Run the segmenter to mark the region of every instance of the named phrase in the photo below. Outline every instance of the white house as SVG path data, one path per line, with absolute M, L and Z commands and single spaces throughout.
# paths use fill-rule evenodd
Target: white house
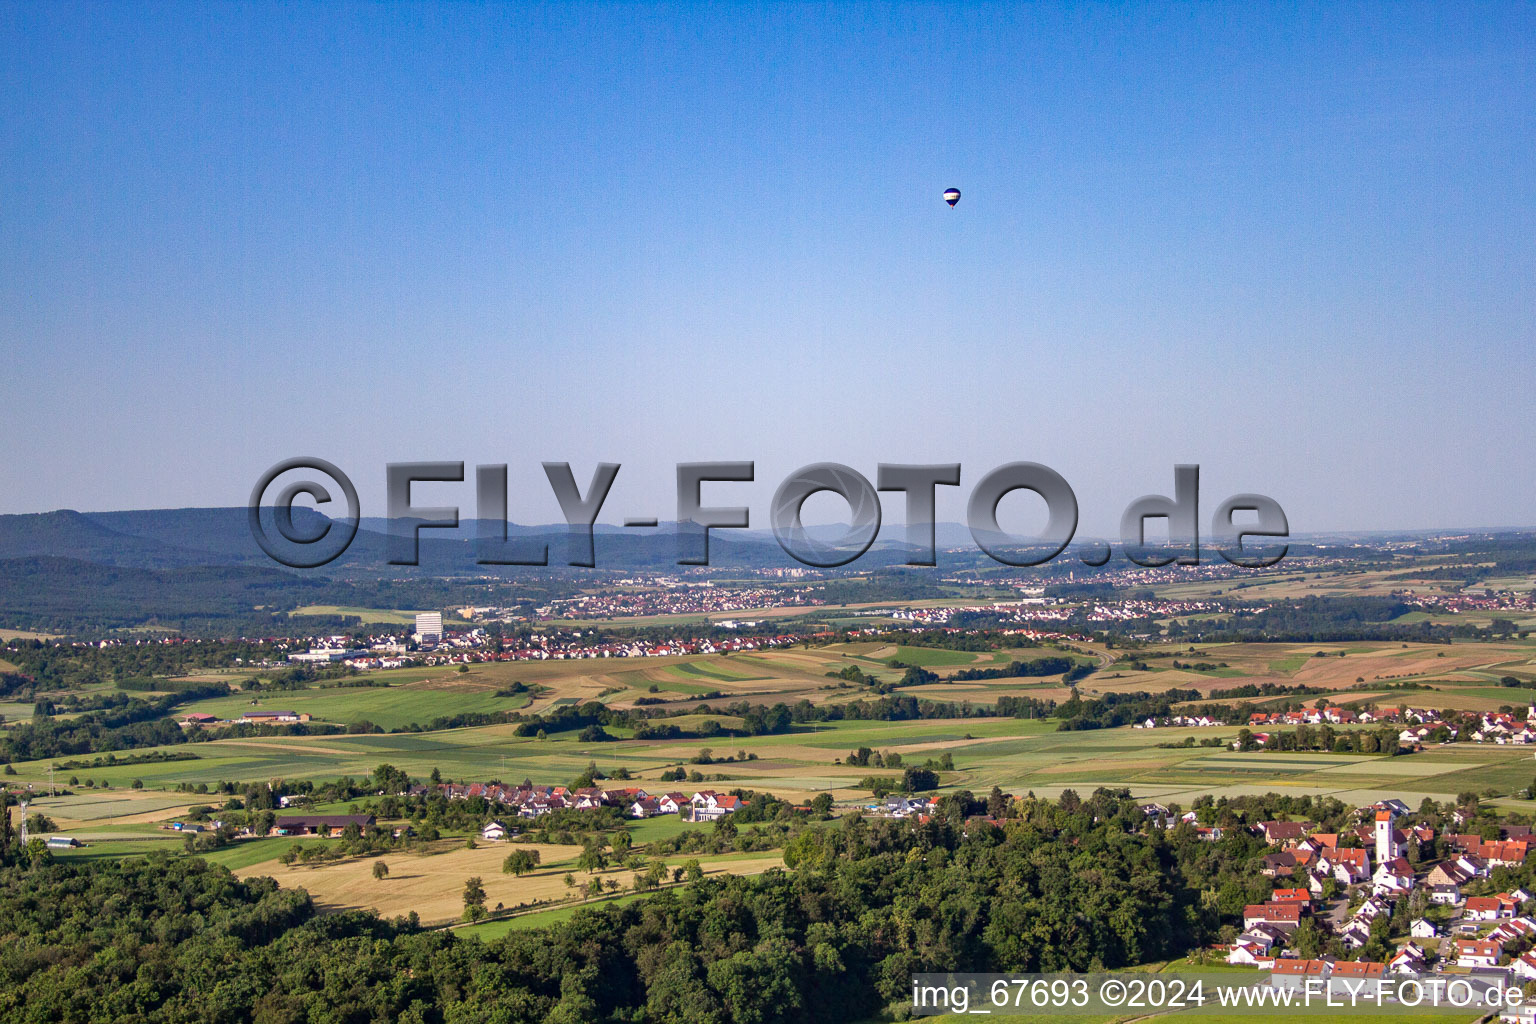
M 1276 949 L 1283 941 L 1285 932 L 1270 925 L 1260 923 L 1247 930 L 1232 943 L 1227 959 L 1228 963 L 1255 966 L 1273 961 Z
M 1424 918 L 1419 918 L 1412 922 L 1410 929 L 1410 935 L 1414 938 L 1434 938 L 1439 934 L 1435 924 Z
M 1501 951 L 1497 943 L 1488 940 L 1470 939 L 1455 939 L 1456 965 L 1464 967 L 1496 967 Z
M 1389 973 L 1416 975 L 1425 972 L 1428 957 L 1425 951 L 1414 943 L 1409 941 L 1389 960 L 1387 967 Z
M 1227 963 L 1236 965 L 1255 966 L 1272 963 L 1273 955 L 1265 951 L 1260 947 L 1239 937 L 1231 946 L 1227 958 Z
M 1357 949 L 1364 945 L 1370 939 L 1370 925 L 1361 919 L 1357 918 L 1348 923 L 1339 933 L 1339 937 L 1347 949 Z
M 1473 897 L 1467 899 L 1463 913 L 1465 919 L 1471 921 L 1491 921 L 1513 916 L 1514 906 L 1496 897 Z
M 1513 961 L 1511 965 L 1513 972 L 1516 976 L 1525 980 L 1536 980 L 1536 952 L 1527 952 Z
M 505 840 L 508 834 L 508 830 L 504 824 L 498 821 L 493 820 L 485 824 L 482 829 L 482 838 L 488 841 L 500 841 Z

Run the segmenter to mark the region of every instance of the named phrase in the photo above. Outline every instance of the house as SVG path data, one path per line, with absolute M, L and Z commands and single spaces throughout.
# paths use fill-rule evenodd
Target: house
M 1497 897 L 1471 897 L 1466 900 L 1463 915 L 1465 919 L 1472 921 L 1490 921 L 1513 916 L 1515 908 L 1512 904 Z
M 744 802 L 738 796 L 712 794 L 712 802 L 700 807 L 696 799 L 693 805 L 693 812 L 692 821 L 715 821 L 744 806 Z
M 1246 966 L 1258 966 L 1272 962 L 1272 957 L 1264 948 L 1247 941 L 1240 937 L 1231 944 L 1226 960 L 1230 964 Z
M 1304 907 L 1310 907 L 1311 894 L 1306 888 L 1281 888 L 1274 890 L 1268 902 L 1281 904 L 1296 903 Z
M 1319 858 L 1319 867 L 1336 877 L 1340 884 L 1348 886 L 1366 881 L 1370 876 L 1370 869 L 1368 853 L 1364 848 L 1338 848 Z
M 1415 975 L 1423 973 L 1427 968 L 1428 956 L 1425 950 L 1413 942 L 1409 942 L 1399 949 L 1397 953 L 1388 961 L 1387 968 L 1388 973 Z
M 1536 980 L 1536 951 L 1524 953 L 1511 962 L 1511 968 L 1516 976 L 1527 981 Z
M 1340 961 L 1334 963 L 1329 981 L 1329 992 L 1348 994 L 1353 998 L 1373 998 L 1381 987 L 1381 981 L 1386 971 L 1386 964 L 1369 961 Z
M 1433 938 L 1438 936 L 1439 932 L 1435 925 L 1425 918 L 1418 918 L 1412 922 L 1409 931 L 1412 938 Z
M 658 805 L 662 814 L 674 814 L 679 813 L 682 807 L 688 804 L 688 799 L 682 793 L 666 793 L 658 798 Z
M 1272 845 L 1279 845 L 1286 842 L 1297 842 L 1307 837 L 1308 827 L 1305 823 L 1293 822 L 1270 821 L 1259 823 L 1258 827 L 1266 842 Z
M 1272 988 L 1301 990 L 1305 988 L 1309 979 L 1319 979 L 1326 980 L 1331 976 L 1333 965 L 1330 961 L 1317 959 L 1277 959 L 1272 967 L 1270 984 Z
M 1497 943 L 1488 940 L 1472 939 L 1455 939 L 1456 965 L 1464 967 L 1495 967 L 1502 952 Z
M 1338 833 L 1313 833 L 1298 846 L 1310 849 L 1320 853 L 1326 850 L 1331 850 L 1338 847 Z
M 1455 859 L 1435 865 L 1427 874 L 1425 878 L 1425 883 L 1432 888 L 1444 886 L 1458 887 L 1472 881 L 1476 876 L 1474 872 L 1461 865 Z
M 1380 895 L 1372 895 L 1355 912 L 1354 919 L 1361 921 L 1368 925 L 1378 917 L 1385 915 L 1391 916 L 1391 904 Z
M 508 828 L 500 821 L 492 820 L 484 825 L 481 830 L 482 838 L 488 841 L 504 841 L 508 835 Z
M 1371 928 L 1368 920 L 1357 917 L 1348 922 L 1338 933 L 1338 937 L 1349 950 L 1357 949 L 1366 944 L 1370 938 Z
M 874 811 L 884 816 L 898 818 L 904 818 L 928 812 L 932 806 L 926 798 L 914 798 L 898 795 L 887 796 L 883 803 L 875 806 Z
M 1294 872 L 1297 862 L 1296 854 L 1288 850 L 1267 855 L 1262 859 L 1261 874 L 1269 878 L 1290 877 Z
M 1227 963 L 1250 966 L 1267 966 L 1272 963 L 1283 943 L 1284 936 L 1279 930 L 1266 925 L 1258 925 L 1239 936 L 1229 948 Z
M 628 816 L 635 818 L 647 818 L 663 814 L 659 800 L 654 797 L 646 796 L 631 803 L 627 809 Z
M 335 837 L 341 835 L 348 825 L 355 824 L 361 829 L 375 826 L 376 820 L 373 815 L 320 815 L 278 816 L 269 835 L 322 835 Z
M 1406 893 L 1412 889 L 1414 879 L 1412 866 L 1405 857 L 1397 856 L 1379 866 L 1373 877 L 1374 889 L 1379 893 Z
M 1499 943 L 1501 947 L 1506 948 L 1514 944 L 1522 942 L 1536 932 L 1536 925 L 1528 918 L 1515 918 L 1501 923 L 1486 936 L 1489 940 Z
M 1244 910 L 1244 929 L 1249 929 L 1259 924 L 1266 924 L 1287 933 L 1297 927 L 1300 922 L 1301 907 L 1293 903 L 1288 904 L 1266 903 L 1246 906 Z
M 1523 865 L 1528 854 L 1529 844 L 1527 840 L 1511 840 L 1507 841 L 1485 842 L 1474 848 L 1469 848 L 1466 852 L 1485 861 L 1491 866 L 1517 867 Z
M 1488 876 L 1490 872 L 1489 865 L 1481 858 L 1472 854 L 1463 854 L 1455 859 L 1456 866 L 1465 871 L 1472 877 L 1480 878 Z
M 1227 963 L 1247 965 L 1255 965 L 1272 960 L 1276 950 L 1283 942 L 1285 933 L 1270 925 L 1260 923 L 1247 930 L 1235 940 L 1231 946 L 1227 959 Z
M 1459 887 L 1453 884 L 1437 885 L 1429 887 L 1430 901 L 1437 904 L 1454 906 L 1463 902 Z

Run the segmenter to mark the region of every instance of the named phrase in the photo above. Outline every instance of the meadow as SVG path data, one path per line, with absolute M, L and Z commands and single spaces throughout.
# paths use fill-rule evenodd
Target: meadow
M 1450 744 L 1399 757 L 1306 752 L 1242 753 L 1219 747 L 1161 747 L 1187 736 L 1233 738 L 1237 728 L 1057 731 L 1054 722 L 996 718 L 894 721 L 843 721 L 796 727 L 785 734 L 738 738 L 580 742 L 574 733 L 555 733 L 544 739 L 513 736 L 514 725 L 498 725 L 423 733 L 229 739 L 174 748 L 198 755 L 188 760 L 82 769 L 69 773 L 81 780 L 71 797 L 37 799 L 36 806 L 59 819 L 91 826 L 155 813 L 152 799 L 183 807 L 197 796 L 160 792 L 182 783 L 259 782 L 275 778 L 322 780 L 364 776 L 385 761 L 423 778 L 435 768 L 450 779 L 568 782 L 593 763 L 608 773 L 625 768 L 639 784 L 658 791 L 698 789 L 702 783 L 662 783 L 660 773 L 678 767 L 702 773 L 710 788 L 770 791 L 787 799 L 804 800 L 824 791 L 846 806 L 870 799 L 857 783 L 867 775 L 897 775 L 900 771 L 839 763 L 860 746 L 900 753 L 908 765 L 950 754 L 955 768 L 940 775 L 943 790 L 1027 792 L 1055 796 L 1068 787 L 1084 793 L 1098 786 L 1127 787 L 1139 797 L 1188 803 L 1202 793 L 1294 792 L 1331 795 L 1359 804 L 1394 795 L 1415 803 L 1427 797 L 1445 801 L 1466 790 L 1514 792 L 1536 779 L 1536 762 L 1529 749 L 1489 744 Z M 18 764 L 18 781 L 47 788 L 46 761 Z M 692 763 L 708 747 L 715 764 Z M 86 780 L 111 789 L 84 790 Z M 744 753 L 756 759 L 720 761 Z M 128 789 L 135 779 L 146 789 Z
M 591 873 L 575 868 L 581 846 L 513 842 L 479 843 L 473 850 L 454 842 L 450 850 L 430 849 L 422 852 L 392 853 L 376 858 L 353 858 L 310 866 L 286 866 L 275 860 L 258 861 L 234 869 L 240 877 L 269 876 L 288 887 L 303 887 L 322 908 L 371 907 L 387 918 L 415 912 L 424 924 L 443 924 L 458 920 L 463 909 L 462 892 L 466 877 L 480 877 L 487 893 L 487 909 L 557 902 L 576 898 L 576 889 L 563 881 L 569 873 L 579 888 L 593 878 L 617 881 L 621 890 L 629 891 L 638 872 L 619 866 Z M 782 856 L 776 852 L 758 854 L 700 855 L 674 855 L 665 859 L 669 870 L 696 858 L 706 873 L 756 874 L 782 864 Z M 531 850 L 541 855 L 539 868 L 520 877 L 502 873 L 502 862 L 512 850 Z M 390 869 L 387 878 L 375 879 L 372 874 L 373 864 L 382 859 Z

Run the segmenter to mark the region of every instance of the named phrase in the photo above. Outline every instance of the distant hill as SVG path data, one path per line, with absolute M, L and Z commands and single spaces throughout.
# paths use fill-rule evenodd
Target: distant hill
M 68 510 L 37 514 L 0 516 L 0 559 L 56 557 L 108 566 L 162 569 L 202 566 L 280 568 L 262 552 L 250 534 L 247 509 L 241 507 L 117 511 L 85 513 Z M 388 519 L 364 519 L 353 543 L 342 557 L 320 569 L 303 571 L 303 575 L 359 578 L 453 576 L 527 577 L 528 567 L 481 566 L 476 562 L 479 521 L 465 519 L 456 530 L 422 529 L 419 536 L 420 566 L 404 567 L 389 565 Z M 602 524 L 594 530 L 597 568 L 619 571 L 672 571 L 678 569 L 676 523 L 664 522 L 653 528 L 632 529 Z M 801 565 L 782 550 L 769 529 L 713 530 L 710 541 L 711 565 L 738 568 L 789 568 Z M 523 543 L 547 544 L 551 571 L 567 570 L 568 528 L 562 524 L 531 526 L 509 523 L 507 536 Z M 941 566 L 987 564 L 964 526 L 941 522 L 936 529 Z M 852 566 L 860 571 L 904 564 L 906 559 L 905 524 L 885 523 L 876 545 Z M 316 534 L 329 519 L 317 511 L 301 507 L 293 511 L 299 530 Z M 841 536 L 847 527 L 833 525 L 808 528 L 811 538 L 827 542 Z
M 191 508 L 85 513 L 86 518 L 115 532 L 157 542 L 170 548 L 202 556 L 202 564 L 226 564 L 248 562 L 271 564 L 252 537 L 246 508 Z M 318 528 L 316 522 L 326 517 L 310 508 L 294 508 L 294 524 L 301 529 Z
M 194 567 L 162 569 L 106 565 L 72 558 L 34 557 L 0 561 L 0 621 L 12 624 L 33 624 L 43 628 L 87 629 L 104 626 L 173 623 L 180 627 L 195 623 L 210 625 L 225 620 L 249 627 L 276 616 L 258 609 L 285 610 L 305 601 L 322 601 L 332 594 L 332 582 L 324 578 L 305 579 L 289 571 L 262 567 Z
M 210 553 L 162 541 L 154 537 L 124 533 L 89 516 L 70 509 L 39 514 L 0 516 L 0 558 L 19 558 L 33 556 L 51 556 L 125 566 L 170 566 L 206 563 L 212 560 Z

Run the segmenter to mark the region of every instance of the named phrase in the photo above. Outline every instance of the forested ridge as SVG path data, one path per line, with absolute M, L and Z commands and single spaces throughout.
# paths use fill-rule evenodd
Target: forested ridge
M 1025 798 L 1002 828 L 943 815 L 925 824 L 862 820 L 802 831 L 785 850 L 786 867 L 755 878 L 715 876 L 629 904 L 590 909 L 548 929 L 516 931 L 489 943 L 356 912 L 320 916 L 303 891 L 278 889 L 267 879 L 244 882 L 196 858 L 132 858 L 119 862 L 52 861 L 43 850 L 13 851 L 0 877 L 0 916 L 8 925 L 0 950 L 0 1021 L 503 1022 L 839 1022 L 870 1017 L 906 998 L 914 971 L 1012 971 L 1121 966 L 1185 953 L 1219 928 L 1215 888 L 1251 874 L 1243 867 L 1257 851 L 1246 834 L 1221 844 L 1201 843 L 1190 828 L 1145 832 L 1143 815 L 1127 797 L 1101 792 L 1071 808 Z

